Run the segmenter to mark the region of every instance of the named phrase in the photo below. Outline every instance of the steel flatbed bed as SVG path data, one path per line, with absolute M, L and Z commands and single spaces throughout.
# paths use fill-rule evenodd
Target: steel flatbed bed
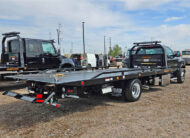
M 56 70 L 52 70 L 48 71 L 45 73 L 31 74 L 27 75 L 7 76 L 7 78 L 20 79 L 20 80 L 33 81 L 42 83 L 60 85 L 64 85 L 81 86 L 81 81 L 85 82 L 85 86 L 104 83 L 110 81 L 116 81 L 121 80 L 132 79 L 149 76 L 157 74 L 157 75 L 160 74 L 168 73 L 169 71 L 170 70 L 162 69 L 151 69 L 129 68 L 122 68 L 120 69 L 116 69 L 96 70 L 81 71 L 65 72 L 56 72 Z

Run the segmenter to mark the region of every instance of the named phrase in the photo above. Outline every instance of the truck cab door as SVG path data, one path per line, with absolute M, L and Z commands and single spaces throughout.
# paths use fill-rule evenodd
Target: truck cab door
M 177 57 L 174 56 L 174 52 L 168 47 L 166 47 L 167 60 L 168 68 L 171 68 L 176 69 L 178 66 L 178 61 Z
M 52 41 L 43 41 L 41 42 L 42 48 L 42 61 L 44 62 L 42 62 L 44 69 L 46 69 L 59 68 L 59 66 L 61 62 L 60 58 L 58 54 L 59 53 L 57 53 Z
M 41 41 L 39 40 L 31 39 L 27 39 L 25 40 L 26 48 L 26 60 L 27 68 L 30 69 L 42 69 L 43 67 L 42 62 L 43 64 L 43 60 L 40 55 L 42 54 L 42 52 Z

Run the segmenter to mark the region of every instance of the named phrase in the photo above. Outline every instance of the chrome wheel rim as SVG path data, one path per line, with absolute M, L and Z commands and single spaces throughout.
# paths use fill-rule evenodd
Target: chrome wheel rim
M 134 83 L 133 87 L 132 88 L 132 95 L 135 99 L 139 97 L 141 91 L 140 84 L 138 83 Z
M 181 80 L 184 81 L 185 79 L 185 72 L 183 70 L 181 73 Z

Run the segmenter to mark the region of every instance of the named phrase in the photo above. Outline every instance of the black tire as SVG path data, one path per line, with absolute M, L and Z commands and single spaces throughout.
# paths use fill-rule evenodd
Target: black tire
M 137 101 L 141 97 L 142 89 L 142 85 L 140 80 L 138 79 L 133 79 L 135 80 L 131 80 L 127 81 L 126 85 L 125 86 L 127 87 L 123 88 L 123 96 L 126 101 L 133 102 Z
M 180 69 L 177 73 L 177 82 L 179 83 L 183 83 L 185 80 L 185 69 L 184 68 L 180 68 Z
M 88 70 L 92 69 L 91 64 L 88 64 L 86 68 L 88 69 L 86 70 Z

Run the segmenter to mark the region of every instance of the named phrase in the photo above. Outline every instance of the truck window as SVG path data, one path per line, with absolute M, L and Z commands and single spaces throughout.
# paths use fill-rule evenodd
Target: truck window
M 137 51 L 137 55 L 150 54 L 150 55 L 157 54 L 163 54 L 163 52 L 162 48 L 141 48 L 141 49 Z
M 170 55 L 170 57 L 174 55 L 174 54 L 172 50 L 170 48 L 166 47 L 166 52 L 169 57 Z
M 190 51 L 184 51 L 183 50 L 182 55 L 190 55 Z
M 133 50 L 131 54 L 134 55 L 135 55 L 136 51 L 137 50 Z M 127 57 L 129 55 L 130 51 L 129 49 L 127 52 Z
M 19 53 L 19 40 L 12 40 L 8 43 L 9 47 L 9 52 L 14 53 Z
M 26 40 L 26 53 L 27 57 L 35 57 L 41 55 L 42 53 L 41 41 L 37 40 Z
M 55 54 L 55 50 L 52 43 L 50 42 L 42 42 L 42 45 L 43 53 L 48 53 Z

